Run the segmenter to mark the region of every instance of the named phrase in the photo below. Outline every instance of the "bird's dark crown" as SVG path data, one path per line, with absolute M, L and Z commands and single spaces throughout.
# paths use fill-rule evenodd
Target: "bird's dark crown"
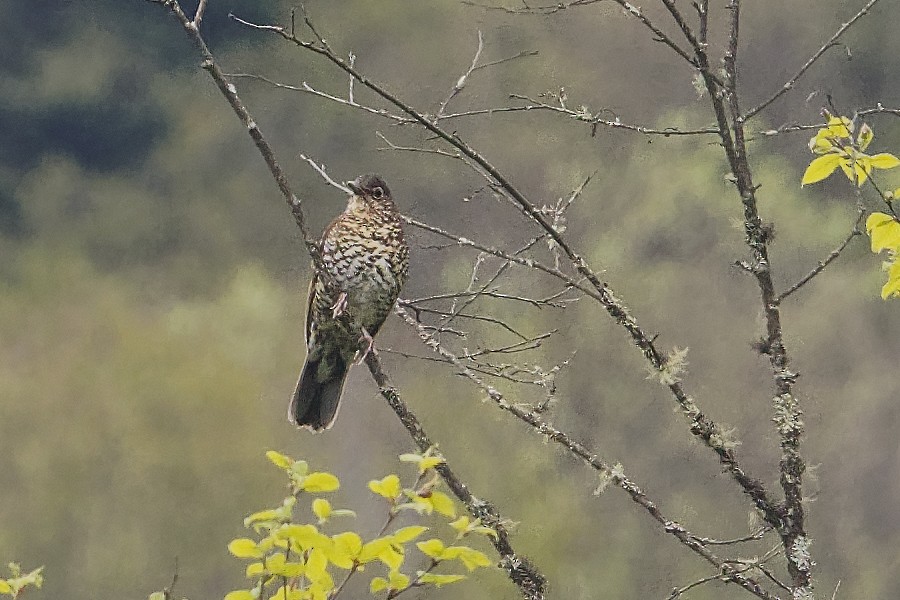
M 368 196 L 373 196 L 376 189 L 380 188 L 381 192 L 380 196 L 390 197 L 391 193 L 388 187 L 382 178 L 376 174 L 364 174 L 356 178 L 349 186 L 353 191 L 357 193 L 361 192 Z

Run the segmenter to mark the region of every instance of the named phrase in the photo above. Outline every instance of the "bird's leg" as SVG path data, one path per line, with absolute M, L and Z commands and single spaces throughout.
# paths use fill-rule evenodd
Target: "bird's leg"
M 357 358 L 354 363 L 354 365 L 358 365 L 362 363 L 369 354 L 377 355 L 377 351 L 374 347 L 374 339 L 365 328 L 360 328 L 362 333 L 362 334 L 359 340 L 360 343 L 365 342 L 366 346 L 365 351 L 357 351 Z
M 346 311 L 348 302 L 347 292 L 341 292 L 334 304 L 331 308 L 332 310 L 332 316 L 335 320 L 340 316 Z

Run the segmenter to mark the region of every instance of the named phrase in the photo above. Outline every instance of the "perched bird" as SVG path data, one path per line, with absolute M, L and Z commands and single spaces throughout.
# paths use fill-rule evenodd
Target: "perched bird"
M 310 286 L 305 330 L 307 357 L 290 403 L 288 417 L 292 424 L 315 431 L 330 428 L 336 417 L 346 377 L 351 365 L 360 363 L 372 349 L 373 339 L 390 312 L 407 277 L 409 250 L 404 238 L 400 217 L 388 187 L 378 175 L 368 174 L 346 183 L 352 192 L 346 209 L 326 229 L 320 242 L 321 272 L 315 273 Z

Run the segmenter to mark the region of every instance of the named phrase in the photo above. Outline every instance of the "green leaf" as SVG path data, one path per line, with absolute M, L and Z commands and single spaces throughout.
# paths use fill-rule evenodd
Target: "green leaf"
M 814 159 L 807 168 L 803 175 L 801 182 L 801 186 L 803 186 L 823 180 L 829 176 L 841 165 L 842 161 L 848 160 L 837 153 L 829 153 Z
M 900 166 L 900 160 L 895 155 L 888 153 L 882 153 L 871 156 L 871 166 L 880 169 L 891 169 Z
M 4 580 L 0 580 L 0 593 L 6 593 L 8 594 L 12 592 L 12 589 L 8 582 Z
M 148 596 L 148 600 L 165 600 L 166 598 L 165 593 L 161 592 L 153 592 Z M 2 589 L 0 589 L 0 592 L 2 592 Z

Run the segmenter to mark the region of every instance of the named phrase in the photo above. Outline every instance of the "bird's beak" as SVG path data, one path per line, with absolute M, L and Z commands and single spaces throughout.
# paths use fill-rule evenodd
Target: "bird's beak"
M 348 181 L 344 183 L 354 194 L 362 196 L 363 192 L 362 188 L 353 181 Z

